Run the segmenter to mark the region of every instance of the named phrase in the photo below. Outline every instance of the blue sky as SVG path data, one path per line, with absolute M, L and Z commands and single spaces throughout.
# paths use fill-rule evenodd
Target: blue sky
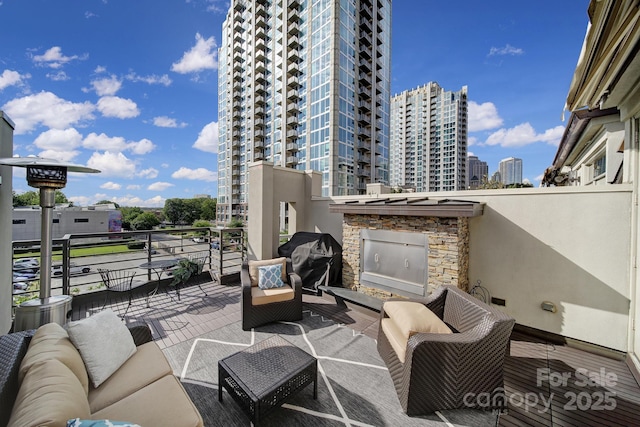
M 103 170 L 100 174 L 71 175 L 63 192 L 78 205 L 87 205 L 107 198 L 126 206 L 163 206 L 166 198 L 189 198 L 196 194 L 217 195 L 217 51 L 228 2 L 215 0 L 67 0 L 63 2 L 40 0 L 0 0 L 0 108 L 15 122 L 14 155 L 36 155 L 74 162 Z M 523 159 L 523 176 L 537 186 L 544 169 L 551 165 L 566 122 L 562 121 L 563 107 L 588 24 L 588 0 L 488 1 L 397 0 L 393 1 L 392 46 L 392 94 L 399 93 L 435 80 L 448 91 L 468 86 L 470 151 L 489 164 L 490 174 L 496 170 L 500 160 L 511 156 Z M 14 191 L 29 191 L 23 170 L 14 169 Z

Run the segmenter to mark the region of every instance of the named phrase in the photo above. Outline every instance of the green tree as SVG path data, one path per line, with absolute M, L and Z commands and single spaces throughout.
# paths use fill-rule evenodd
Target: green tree
M 184 215 L 185 205 L 183 199 L 176 198 L 166 199 L 164 209 L 164 214 L 168 221 L 175 225 L 175 224 L 183 221 Z
M 139 215 L 143 213 L 142 209 L 138 207 L 121 207 L 120 209 L 122 216 L 122 229 L 133 230 L 133 222 Z
M 157 217 L 151 212 L 145 212 L 140 214 L 132 221 L 131 225 L 133 230 L 151 230 L 160 223 Z
M 13 207 L 30 206 L 38 206 L 40 203 L 40 198 L 39 191 L 30 190 L 24 193 L 20 194 L 13 192 Z M 55 190 L 55 204 L 70 204 L 71 207 L 73 204 L 69 202 L 65 194 L 60 190 Z
M 212 198 L 204 198 L 202 202 L 200 219 L 211 221 L 214 221 L 216 218 L 216 212 L 217 200 Z
M 227 227 L 232 228 L 239 228 L 244 226 L 243 220 L 237 217 L 233 217 L 229 223 L 228 222 Z

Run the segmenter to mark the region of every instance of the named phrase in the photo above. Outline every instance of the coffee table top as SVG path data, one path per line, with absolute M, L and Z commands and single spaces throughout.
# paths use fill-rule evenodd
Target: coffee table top
M 234 379 L 242 384 L 259 398 L 273 390 L 274 384 L 285 381 L 295 374 L 317 361 L 313 356 L 279 336 L 275 335 L 246 349 L 218 361 Z

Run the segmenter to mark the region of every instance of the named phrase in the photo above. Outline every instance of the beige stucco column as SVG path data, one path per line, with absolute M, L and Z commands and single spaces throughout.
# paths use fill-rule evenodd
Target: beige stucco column
M 12 167 L 8 166 L 0 166 L 0 175 L 1 179 L 0 188 L 0 242 L 4 242 L 0 246 L 0 271 L 6 274 L 0 274 L 0 334 L 7 333 L 11 327 L 12 318 L 11 314 L 12 304 L 12 275 L 8 273 L 12 271 Z M 13 133 L 15 126 L 11 120 L 0 110 L 0 157 L 13 157 Z
M 302 171 L 288 168 L 276 167 L 270 162 L 262 161 L 252 163 L 249 168 L 248 231 L 248 259 L 269 259 L 277 256 L 277 249 L 279 245 L 280 203 L 285 202 L 289 204 L 289 228 L 288 232 L 292 234 L 298 231 L 315 231 L 313 225 L 307 218 L 312 197 L 321 195 L 321 185 L 322 173 L 314 171 Z

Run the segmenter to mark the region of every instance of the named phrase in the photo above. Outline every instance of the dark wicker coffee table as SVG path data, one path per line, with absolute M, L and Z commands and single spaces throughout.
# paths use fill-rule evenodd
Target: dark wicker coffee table
M 222 402 L 223 387 L 234 399 L 248 415 L 252 422 L 257 425 L 262 417 L 281 405 L 291 396 L 309 384 L 314 382 L 313 399 L 317 399 L 317 362 L 316 358 L 277 335 L 275 335 L 244 350 L 222 359 L 218 362 L 219 384 L 218 401 Z

